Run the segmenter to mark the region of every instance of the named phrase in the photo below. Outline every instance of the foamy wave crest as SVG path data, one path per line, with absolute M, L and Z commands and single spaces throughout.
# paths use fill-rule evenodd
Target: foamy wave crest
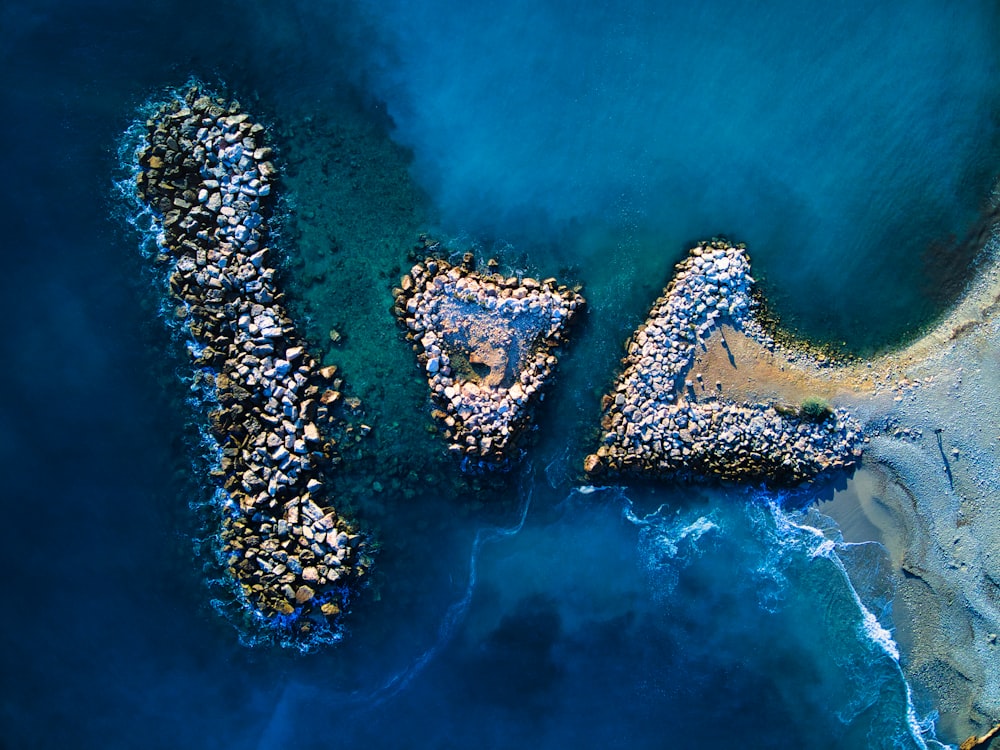
M 763 504 L 773 519 L 776 538 L 783 540 L 778 549 L 800 548 L 811 562 L 821 560 L 829 562 L 839 574 L 857 609 L 858 615 L 857 623 L 852 626 L 862 641 L 871 644 L 871 660 L 888 657 L 898 678 L 905 688 L 905 722 L 912 740 L 920 749 L 945 747 L 935 739 L 936 713 L 920 720 L 913 704 L 911 691 L 899 663 L 900 655 L 899 648 L 892 635 L 888 606 L 882 617 L 890 624 L 888 628 L 866 605 L 844 560 L 856 549 L 877 547 L 885 554 L 884 548 L 874 542 L 862 544 L 845 543 L 834 525 L 832 529 L 836 538 L 831 538 L 831 530 L 823 531 L 818 525 L 830 520 L 815 512 L 808 520 L 806 512 L 785 510 L 777 498 L 766 498 Z M 841 720 L 847 723 L 879 699 L 879 692 L 875 686 L 868 690 L 863 690 L 841 713 Z M 868 572 L 859 568 L 861 576 Z M 897 746 L 905 746 L 898 739 Z
M 859 599 L 862 615 L 862 629 L 867 637 L 873 642 L 882 648 L 894 661 L 898 661 L 900 657 L 898 647 L 892 637 L 891 633 L 885 628 L 881 624 L 872 612 L 862 605 Z
M 624 502 L 623 515 L 630 522 L 640 527 L 639 545 L 641 558 L 649 579 L 654 597 L 661 602 L 667 602 L 678 582 L 680 572 L 704 553 L 706 546 L 702 541 L 704 536 L 720 532 L 720 527 L 712 513 L 705 515 L 694 512 L 675 511 L 669 516 L 667 505 L 662 505 L 655 511 L 643 516 L 637 515 L 631 501 L 623 495 Z
M 713 551 L 728 563 L 746 566 L 732 570 L 732 587 L 756 599 L 762 611 L 782 617 L 802 617 L 793 613 L 813 611 L 824 627 L 815 632 L 816 647 L 829 655 L 831 668 L 839 671 L 847 689 L 833 710 L 844 726 L 857 727 L 869 724 L 870 747 L 940 748 L 934 736 L 937 715 L 919 718 L 899 662 L 900 650 L 892 635 L 891 604 L 892 593 L 885 563 L 886 550 L 876 543 L 852 544 L 844 541 L 836 524 L 814 510 L 793 510 L 783 504 L 783 496 L 758 490 L 729 492 L 717 502 L 684 508 L 664 504 L 651 513 L 641 514 L 630 499 L 620 492 L 623 518 L 639 528 L 639 559 L 645 569 L 653 599 L 663 607 L 686 607 L 679 583 L 686 569 L 694 567 L 700 558 Z M 713 575 L 713 562 L 695 576 Z M 599 488 L 582 488 L 596 493 Z

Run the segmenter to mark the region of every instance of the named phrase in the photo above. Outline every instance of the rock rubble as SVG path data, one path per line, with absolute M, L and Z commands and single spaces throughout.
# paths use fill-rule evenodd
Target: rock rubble
M 687 378 L 697 347 L 724 321 L 771 348 L 776 345 L 755 318 L 749 260 L 744 247 L 719 239 L 697 245 L 676 268 L 673 279 L 628 344 L 622 372 L 612 393 L 602 397 L 602 436 L 600 448 L 585 459 L 584 468 L 588 475 L 638 473 L 686 478 L 699 476 L 723 479 L 762 480 L 788 485 L 800 483 L 826 470 L 851 466 L 860 458 L 863 437 L 861 426 L 843 410 L 832 410 L 825 419 L 809 419 L 777 404 L 732 403 L 720 396 L 701 403 L 685 396 L 692 383 Z
M 470 255 L 462 265 L 453 266 L 441 259 L 429 257 L 414 266 L 394 292 L 396 318 L 406 330 L 428 383 L 435 408 L 433 416 L 440 422 L 451 451 L 463 459 L 463 468 L 507 466 L 518 436 L 530 422 L 532 406 L 557 363 L 557 352 L 569 321 L 586 305 L 583 296 L 550 278 L 542 280 L 477 273 L 473 268 Z
M 208 417 L 218 446 L 218 462 L 211 472 L 221 486 L 223 525 L 220 533 L 225 564 L 245 605 L 276 626 L 299 635 L 333 625 L 370 564 L 361 535 L 329 505 L 322 473 L 337 448 L 320 429 L 332 421 L 331 406 L 341 399 L 336 367 L 320 367 L 299 338 L 275 282 L 274 253 L 268 244 L 269 199 L 276 171 L 262 125 L 253 122 L 237 103 L 212 98 L 196 86 L 165 103 L 146 123 L 146 140 L 138 152 L 137 192 L 155 218 L 161 262 L 167 264 L 170 293 L 177 303 L 176 316 L 190 336 L 188 347 L 198 380 L 207 384 Z

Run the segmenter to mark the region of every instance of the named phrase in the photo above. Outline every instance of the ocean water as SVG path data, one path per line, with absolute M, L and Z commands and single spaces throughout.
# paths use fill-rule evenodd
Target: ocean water
M 372 78 L 397 126 L 396 137 L 414 149 L 416 169 L 450 220 L 503 236 L 531 239 L 562 231 L 567 253 L 579 260 L 581 240 L 604 219 L 622 246 L 598 242 L 589 261 L 618 266 L 624 286 L 662 276 L 681 248 L 709 233 L 725 233 L 748 243 L 764 288 L 786 321 L 807 333 L 866 350 L 892 341 L 934 313 L 934 292 L 954 293 L 954 264 L 962 269 L 963 243 L 996 177 L 997 91 L 981 83 L 998 74 L 997 19 L 986 3 L 947 8 L 934 1 L 895 6 L 771 4 L 765 10 L 738 2 L 597 4 L 580 13 L 576 3 L 514 2 L 500 15 L 487 6 L 440 1 L 413 10 L 408 3 L 372 3 L 372 16 L 388 51 Z
M 0 7 L 4 261 L 0 282 L 5 308 L 0 446 L 5 472 L 3 540 L 6 604 L 0 672 L 0 747 L 337 747 L 685 747 L 707 743 L 748 747 L 865 748 L 934 746 L 933 706 L 913 703 L 900 670 L 884 551 L 875 544 L 846 544 L 808 502 L 838 487 L 783 498 L 748 490 L 677 487 L 581 487 L 578 466 L 594 440 L 600 394 L 611 382 L 621 347 L 691 241 L 720 233 L 748 243 L 757 275 L 779 314 L 798 330 L 864 351 L 889 345 L 934 319 L 961 286 L 982 209 L 1000 167 L 1000 13 L 992 3 L 913 2 L 904 8 L 776 3 L 761 11 L 739 3 L 601 5 L 514 2 L 492 9 L 440 0 L 424 3 L 13 2 Z M 141 106 L 194 76 L 235 96 L 269 125 L 284 172 L 280 241 L 293 310 L 321 356 L 339 363 L 374 427 L 371 440 L 349 451 L 336 491 L 381 543 L 376 581 L 357 599 L 343 643 L 310 654 L 247 644 L 213 603 L 212 565 L 200 551 L 206 535 L 198 406 L 191 403 L 185 355 L 162 322 L 159 280 L 148 271 L 120 191 L 120 147 Z M 591 305 L 541 410 L 532 449 L 510 477 L 460 478 L 432 433 L 423 385 L 388 311 L 392 288 L 419 231 L 431 231 L 455 250 L 497 255 L 503 266 L 583 283 Z M 332 326 L 344 333 L 342 346 L 328 343 Z

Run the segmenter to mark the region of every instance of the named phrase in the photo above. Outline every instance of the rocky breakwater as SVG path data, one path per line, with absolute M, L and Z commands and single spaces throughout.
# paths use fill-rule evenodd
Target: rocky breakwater
M 160 263 L 166 264 L 170 290 L 195 371 L 195 381 L 202 384 L 213 436 L 218 444 L 217 461 L 210 474 L 218 481 L 222 520 L 220 554 L 243 606 L 272 627 L 291 635 L 330 633 L 369 564 L 361 535 L 330 506 L 322 474 L 337 446 L 323 435 L 334 417 L 330 409 L 341 399 L 336 367 L 320 367 L 297 336 L 275 282 L 274 254 L 268 245 L 268 201 L 276 172 L 262 126 L 253 122 L 237 103 L 212 98 L 194 87 L 164 104 L 146 123 L 146 137 L 138 151 L 137 193 L 154 217 Z
M 496 468 L 508 465 L 519 435 L 530 422 L 533 401 L 542 398 L 542 389 L 557 363 L 557 350 L 564 338 L 567 324 L 586 304 L 581 294 L 551 279 L 539 280 L 476 272 L 470 253 L 459 267 L 431 257 L 413 267 L 395 291 L 395 313 L 414 349 L 429 384 L 436 417 L 452 452 L 463 459 L 463 469 Z
M 719 239 L 697 245 L 676 268 L 672 281 L 627 345 L 622 372 L 612 392 L 602 398 L 602 437 L 599 449 L 585 459 L 584 469 L 590 476 L 636 473 L 685 478 L 701 477 L 772 482 L 787 485 L 797 484 L 826 470 L 852 466 L 861 456 L 861 426 L 844 411 L 831 409 L 824 405 L 791 409 L 780 404 L 727 401 L 722 391 L 707 399 L 695 400 L 690 370 L 698 347 L 725 322 L 772 349 L 775 345 L 754 316 L 749 260 L 744 247 Z

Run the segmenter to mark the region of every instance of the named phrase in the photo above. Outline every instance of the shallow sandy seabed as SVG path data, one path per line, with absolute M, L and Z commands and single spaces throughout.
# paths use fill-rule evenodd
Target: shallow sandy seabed
M 710 397 L 721 388 L 729 398 L 797 403 L 810 396 L 826 397 L 834 406 L 847 407 L 865 426 L 868 436 L 862 466 L 843 491 L 819 509 L 839 522 L 848 541 L 877 540 L 889 551 L 897 591 L 895 612 L 896 636 L 903 650 L 903 666 L 921 707 L 940 711 L 939 735 L 952 743 L 985 732 L 1000 721 L 1000 398 L 1000 238 L 995 234 L 983 253 L 978 273 L 966 296 L 938 326 L 908 347 L 859 364 L 835 366 L 820 364 L 806 357 L 770 351 L 730 327 L 715 331 L 698 354 L 690 372 L 702 375 L 695 383 L 694 397 Z

